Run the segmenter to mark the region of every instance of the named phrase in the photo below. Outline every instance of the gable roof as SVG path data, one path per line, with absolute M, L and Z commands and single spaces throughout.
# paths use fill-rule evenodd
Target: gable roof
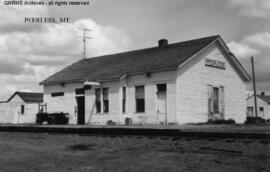
M 259 98 L 269 104 L 270 104 L 270 96 L 259 94 L 257 94 L 257 98 Z M 246 100 L 247 100 L 254 97 L 254 92 L 253 94 L 246 98 Z
M 25 92 L 20 92 L 18 91 L 14 93 L 7 101 L 8 102 L 16 95 L 18 95 L 24 102 L 29 103 L 42 103 L 43 101 L 43 94 L 41 93 Z
M 262 100 L 269 104 L 270 104 L 270 96 L 262 95 L 258 95 L 256 96 L 262 99 Z
M 121 78 L 122 76 L 130 74 L 169 70 L 176 70 L 179 66 L 185 62 L 194 55 L 199 52 L 210 44 L 217 40 L 222 38 L 218 35 L 177 43 L 169 44 L 165 46 L 159 47 L 155 47 L 127 52 L 85 59 L 79 61 L 50 76 L 39 84 L 44 85 L 51 85 L 65 83 L 81 82 L 90 81 L 96 81 L 117 80 Z

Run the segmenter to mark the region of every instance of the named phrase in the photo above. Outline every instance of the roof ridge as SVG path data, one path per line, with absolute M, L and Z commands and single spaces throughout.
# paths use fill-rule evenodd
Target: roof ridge
M 127 51 L 116 53 L 111 54 L 103 55 L 92 57 L 86 58 L 86 59 L 82 59 L 78 61 L 77 62 L 85 61 L 86 60 L 86 61 L 91 60 L 97 58 L 107 57 L 111 56 L 122 55 L 138 52 L 149 50 L 161 48 L 157 46 L 153 46 L 155 47 L 151 47 L 138 49 Z M 173 46 L 186 43 L 189 42 L 197 41 L 200 40 L 212 38 L 217 38 L 221 36 L 219 35 L 214 35 L 205 37 L 200 38 L 196 38 L 191 40 L 186 40 L 184 41 L 171 43 L 166 46 L 166 47 L 171 46 Z M 73 64 L 77 63 L 76 62 L 74 63 Z
M 269 104 L 270 104 L 270 95 L 266 95 L 256 94 L 256 97 L 262 98 L 261 99 Z
M 23 101 L 28 102 L 29 102 L 29 100 L 25 98 L 29 97 L 28 98 L 32 96 L 33 97 L 43 97 L 43 93 L 31 92 L 16 91 L 16 92 L 12 94 L 8 100 L 5 102 L 9 102 L 15 95 L 18 95 Z
M 21 91 L 16 91 L 16 93 L 23 93 L 36 94 L 44 94 L 41 92 L 35 92 Z

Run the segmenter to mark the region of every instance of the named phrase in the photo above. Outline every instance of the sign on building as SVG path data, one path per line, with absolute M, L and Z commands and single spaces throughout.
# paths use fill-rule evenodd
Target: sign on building
M 214 68 L 224 69 L 225 71 L 225 62 L 220 61 L 207 58 L 205 58 L 205 66 L 216 67 Z

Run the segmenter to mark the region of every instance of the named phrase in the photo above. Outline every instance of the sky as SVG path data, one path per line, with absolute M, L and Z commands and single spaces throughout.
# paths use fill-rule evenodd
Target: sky
M 27 91 L 42 92 L 43 88 L 38 83 L 59 70 L 68 65 L 81 59 L 83 46 L 81 37 L 82 33 L 78 28 L 89 28 L 93 31 L 86 33 L 91 39 L 87 41 L 87 57 L 89 58 L 102 55 L 150 47 L 157 46 L 157 41 L 163 38 L 168 39 L 169 43 L 179 42 L 192 39 L 214 35 L 220 35 L 250 75 L 251 71 L 250 57 L 254 55 L 256 78 L 258 90 L 270 91 L 270 19 L 270 0 L 264 0 L 146 0 L 90 0 L 90 6 L 5 6 L 1 0 L 0 7 L 0 100 L 6 100 L 10 95 L 16 91 Z M 70 17 L 72 22 L 65 24 L 58 24 L 38 23 L 30 24 L 24 23 L 24 17 Z M 248 89 L 253 88 L 248 85 Z

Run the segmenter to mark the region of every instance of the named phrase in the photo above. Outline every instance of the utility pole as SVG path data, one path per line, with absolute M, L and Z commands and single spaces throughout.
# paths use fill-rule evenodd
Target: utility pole
M 255 117 L 258 117 L 257 108 L 257 99 L 256 88 L 255 73 L 254 64 L 253 55 L 251 58 L 252 69 L 253 83 L 254 97 L 255 111 Z
M 83 59 L 86 59 L 86 42 L 87 44 L 86 39 L 91 39 L 91 37 L 87 37 L 86 34 L 86 32 L 89 32 L 93 30 L 85 28 L 80 28 L 80 30 L 83 30 L 83 36 L 78 36 L 83 38 L 83 55 L 82 53 Z

